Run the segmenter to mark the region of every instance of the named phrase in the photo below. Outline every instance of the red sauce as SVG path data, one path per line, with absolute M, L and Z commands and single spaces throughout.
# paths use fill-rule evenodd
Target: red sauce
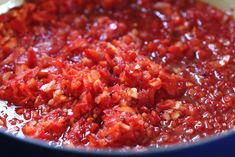
M 0 97 L 2 101 L 0 109 L 0 125 L 15 134 L 24 135 L 65 145 L 94 148 L 112 148 L 158 146 L 185 142 L 190 142 L 234 128 L 235 122 L 235 21 L 228 15 L 206 4 L 192 0 L 133 0 L 129 1 L 115 0 L 45 0 L 33 0 L 5 14 L 0 16 Z

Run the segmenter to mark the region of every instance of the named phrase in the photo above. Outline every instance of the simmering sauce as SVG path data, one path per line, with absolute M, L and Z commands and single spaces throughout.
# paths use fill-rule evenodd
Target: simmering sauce
M 104 148 L 113 148 L 158 146 L 188 142 L 192 142 L 208 136 L 218 134 L 235 127 L 235 21 L 231 16 L 204 3 L 192 0 L 46 0 L 32 0 L 27 2 L 22 6 L 0 16 L 0 100 L 0 126 L 10 132 L 20 136 L 27 136 L 60 144 L 73 147 Z

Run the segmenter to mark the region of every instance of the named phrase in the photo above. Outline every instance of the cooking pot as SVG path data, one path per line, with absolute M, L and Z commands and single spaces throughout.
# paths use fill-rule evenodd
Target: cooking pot
M 231 130 L 225 133 L 211 137 L 206 138 L 197 142 L 180 144 L 159 148 L 146 148 L 146 150 L 142 151 L 120 150 L 87 150 L 67 148 L 62 148 L 51 145 L 45 142 L 29 138 L 20 138 L 13 135 L 5 132 L 4 130 L 0 130 L 0 156 L 4 155 L 5 156 L 31 156 L 35 157 L 40 156 L 40 157 L 53 156 L 70 157 L 77 156 L 75 157 L 84 156 L 94 157 L 109 156 L 138 156 L 142 157 L 146 156 L 151 157 L 223 157 L 231 157 L 235 156 L 235 148 L 234 150 L 235 142 L 235 131 Z M 230 9 L 235 9 L 235 0 L 202 0 L 214 6 L 226 11 Z M 235 17 L 235 12 L 233 14 Z

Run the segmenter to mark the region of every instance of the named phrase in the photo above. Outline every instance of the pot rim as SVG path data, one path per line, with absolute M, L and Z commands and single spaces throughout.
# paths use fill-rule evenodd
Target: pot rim
M 98 155 L 107 156 L 118 156 L 123 155 L 121 156 L 142 155 L 154 155 L 167 153 L 181 151 L 188 149 L 199 147 L 206 145 L 211 144 L 214 142 L 218 142 L 221 140 L 235 136 L 235 129 L 230 130 L 216 135 L 212 135 L 211 137 L 207 137 L 198 141 L 194 142 L 189 142 L 179 144 L 175 144 L 167 146 L 163 146 L 158 148 L 152 147 L 147 147 L 143 150 L 121 149 L 98 149 L 100 150 L 92 149 L 85 149 L 79 148 L 59 147 L 55 145 L 47 143 L 49 141 L 45 141 L 31 138 L 26 136 L 27 137 L 18 137 L 12 134 L 7 132 L 3 129 L 0 129 L 0 135 L 2 135 L 14 140 L 25 143 L 26 144 L 30 144 L 34 146 L 46 149 L 53 151 L 64 152 L 64 153 L 90 155 L 95 155 L 100 156 Z

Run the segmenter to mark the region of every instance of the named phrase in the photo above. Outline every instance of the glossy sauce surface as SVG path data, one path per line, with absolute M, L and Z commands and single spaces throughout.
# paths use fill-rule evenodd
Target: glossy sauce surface
M 19 136 L 28 136 L 72 147 L 105 148 L 113 148 L 158 146 L 187 142 L 193 142 L 205 137 L 221 133 L 235 127 L 235 21 L 228 15 L 206 4 L 192 0 L 97 0 L 93 1 L 85 0 L 33 0 L 26 3 L 22 6 L 0 16 L 0 98 L 4 101 L 0 102 L 0 126 Z

